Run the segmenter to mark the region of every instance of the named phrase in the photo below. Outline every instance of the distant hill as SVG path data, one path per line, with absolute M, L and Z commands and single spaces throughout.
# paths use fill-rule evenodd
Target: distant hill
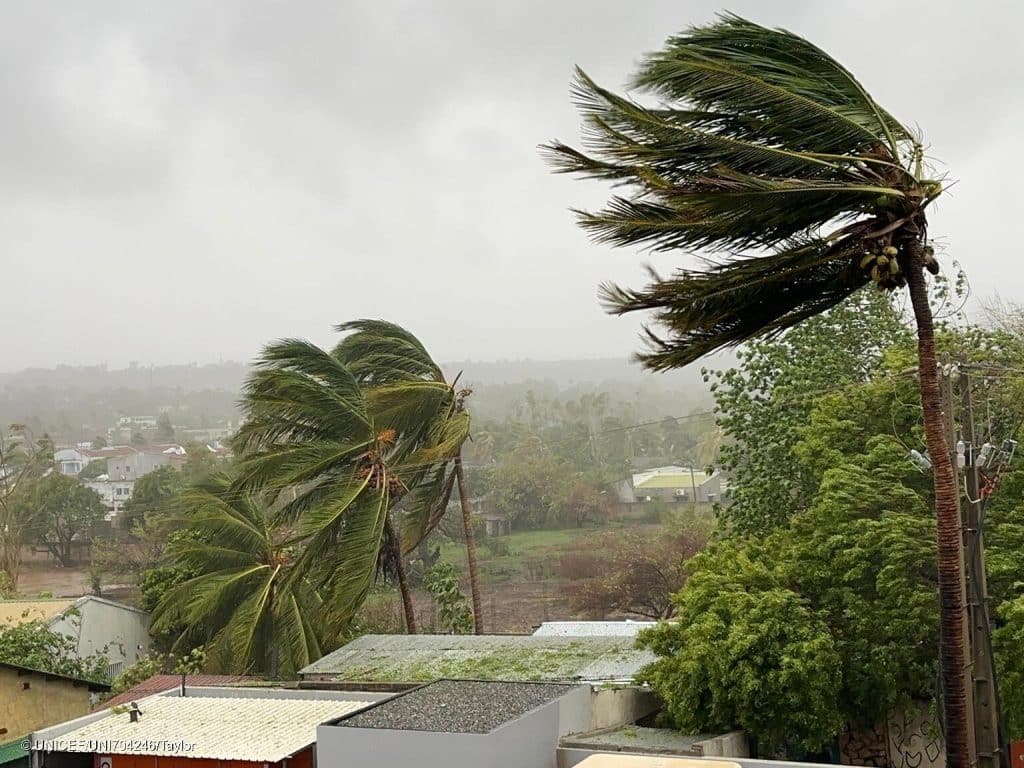
M 103 432 L 121 416 L 152 416 L 166 410 L 176 426 L 211 427 L 237 419 L 237 399 L 250 366 L 239 362 L 222 363 L 155 366 L 134 365 L 121 369 L 111 369 L 104 365 L 77 367 L 60 365 L 52 369 L 28 369 L 20 372 L 0 373 L 0 424 L 28 422 L 33 429 L 66 441 L 88 439 Z M 663 374 L 650 373 L 628 359 L 603 359 L 548 361 L 529 360 L 465 361 L 448 363 L 443 366 L 449 377 L 462 372 L 461 381 L 472 388 L 471 410 L 480 418 L 505 418 L 530 391 L 541 397 L 572 399 L 589 392 L 606 391 L 620 400 L 633 403 L 639 416 L 680 415 L 711 404 L 710 394 L 700 375 L 700 365 Z M 713 367 L 732 364 L 731 355 L 708 363 Z

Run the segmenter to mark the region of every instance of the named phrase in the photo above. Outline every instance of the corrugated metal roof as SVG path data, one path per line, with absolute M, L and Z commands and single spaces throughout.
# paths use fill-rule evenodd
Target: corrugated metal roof
M 61 735 L 62 751 L 85 753 L 166 756 L 190 758 L 263 762 L 277 762 L 316 742 L 316 726 L 367 706 L 367 702 L 344 700 L 272 698 L 171 697 L 155 696 L 139 702 L 140 715 L 137 722 L 131 722 L 129 712 L 111 713 L 106 717 Z
M 537 637 L 636 637 L 640 630 L 657 625 L 655 621 L 636 621 L 627 619 L 622 621 L 561 621 L 543 622 L 532 635 Z
M 77 598 L 70 598 L 66 599 L 12 600 L 0 601 L 0 624 L 9 625 L 17 625 L 37 620 L 48 621 L 74 605 Z
M 338 680 L 387 682 L 428 681 L 440 678 L 490 680 L 568 682 L 630 682 L 640 668 L 653 661 L 655 657 L 648 651 L 635 648 L 633 637 L 582 637 L 485 635 L 364 635 L 301 670 L 302 675 L 330 676 Z
M 180 686 L 182 680 L 181 675 L 165 674 L 157 674 L 139 683 L 135 686 L 103 702 L 98 709 L 108 708 L 125 704 L 132 701 L 138 701 L 153 694 L 171 690 Z M 185 687 L 221 686 L 260 680 L 260 678 L 242 675 L 214 675 L 199 674 L 195 675 L 186 675 Z

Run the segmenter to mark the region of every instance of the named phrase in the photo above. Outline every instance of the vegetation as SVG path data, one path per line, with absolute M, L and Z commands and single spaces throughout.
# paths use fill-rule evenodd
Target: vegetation
M 211 656 L 238 672 L 258 671 L 271 677 L 290 676 L 322 655 L 322 639 L 326 627 L 320 620 L 322 600 L 308 580 L 293 572 L 300 557 L 292 528 L 285 520 L 274 520 L 256 496 L 236 494 L 227 475 L 218 475 L 185 492 L 182 500 L 188 511 L 181 521 L 192 534 L 170 541 L 168 555 L 181 570 L 196 574 L 165 590 L 155 608 L 151 622 L 154 634 L 182 629 L 171 649 L 176 653 L 203 644 Z
M 75 478 L 53 473 L 34 484 L 31 493 L 25 495 L 20 502 L 25 508 L 21 516 L 34 532 L 33 540 L 45 547 L 64 568 L 73 565 L 73 544 L 77 541 L 90 541 L 93 526 L 104 518 L 106 510 L 99 494 L 83 485 Z
M 431 594 L 438 609 L 441 626 L 448 632 L 455 634 L 467 634 L 474 630 L 474 617 L 467 600 L 459 587 L 458 572 L 450 563 L 441 562 L 434 565 L 424 577 L 424 588 Z
M 651 109 L 605 90 L 579 70 L 576 93 L 587 127 L 587 154 L 557 142 L 546 149 L 557 170 L 614 182 L 629 193 L 616 195 L 602 212 L 580 214 L 580 223 L 600 241 L 626 246 L 644 244 L 656 250 L 716 249 L 729 255 L 698 270 L 681 270 L 640 290 L 607 286 L 603 295 L 613 313 L 652 310 L 667 336 L 648 331 L 650 349 L 640 357 L 656 371 L 683 366 L 714 350 L 758 337 L 772 337 L 838 304 L 870 282 L 887 291 L 908 287 L 917 329 L 919 391 L 927 444 L 932 457 L 938 540 L 938 584 L 942 609 L 940 655 L 947 761 L 951 768 L 965 768 L 969 763 L 961 540 L 955 475 L 944 436 L 932 313 L 923 272 L 938 272 L 925 209 L 942 193 L 943 184 L 925 172 L 922 140 L 877 104 L 851 74 L 819 48 L 792 33 L 764 28 L 735 16 L 724 16 L 712 25 L 692 28 L 670 39 L 662 51 L 646 56 L 632 82 L 636 89 L 658 97 L 665 104 Z
M 76 641 L 71 636 L 51 630 L 43 621 L 34 620 L 12 625 L 0 625 L 0 661 L 57 674 L 97 681 L 106 681 L 109 662 L 105 650 L 82 658 L 78 657 Z
M 207 661 L 204 648 L 198 647 L 181 656 L 175 656 L 174 654 L 154 653 L 132 664 L 113 680 L 111 690 L 111 696 L 115 696 L 134 687 L 144 681 L 157 674 L 175 674 L 184 675 L 195 674 L 202 671 Z
M 5 576 L 5 584 L 11 589 L 17 589 L 23 547 L 31 541 L 36 529 L 35 511 L 26 501 L 43 475 L 52 467 L 53 446 L 47 436 L 36 442 L 27 426 L 12 424 L 7 435 L 0 433 L 0 570 Z

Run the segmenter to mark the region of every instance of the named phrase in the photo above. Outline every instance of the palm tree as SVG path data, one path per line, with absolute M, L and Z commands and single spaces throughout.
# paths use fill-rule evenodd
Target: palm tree
M 315 619 L 323 604 L 309 580 L 294 577 L 297 554 L 294 531 L 289 525 L 272 517 L 257 495 L 237 494 L 228 475 L 217 473 L 182 493 L 182 506 L 188 510 L 179 521 L 187 527 L 187 535 L 172 540 L 168 550 L 168 561 L 199 574 L 166 592 L 153 613 L 153 632 L 167 632 L 183 625 L 189 628 L 177 639 L 174 649 L 205 639 L 210 654 L 230 660 L 236 671 L 255 669 L 272 677 L 292 675 L 322 655 L 323 624 Z
M 406 407 L 423 415 L 421 419 L 402 419 L 404 423 L 416 424 L 417 429 L 397 436 L 399 443 L 409 443 L 404 453 L 413 465 L 422 464 L 425 470 L 417 479 L 406 508 L 405 551 L 411 551 L 436 527 L 444 513 L 455 481 L 458 487 L 466 547 L 475 633 L 483 634 L 483 619 L 474 531 L 461 448 L 470 435 L 470 416 L 464 405 L 471 390 L 457 387 L 457 379 L 449 384 L 442 369 L 431 357 L 419 339 L 402 327 L 386 321 L 361 319 L 339 325 L 336 330 L 349 333 L 335 348 L 334 355 L 351 371 L 366 393 L 367 400 L 376 401 L 382 396 L 404 401 Z
M 609 181 L 623 189 L 599 212 L 578 212 L 581 225 L 599 242 L 622 246 L 645 245 L 655 251 L 710 249 L 724 254 L 719 259 L 663 277 L 652 272 L 650 284 L 640 290 L 604 285 L 602 296 L 613 314 L 652 309 L 663 334 L 647 330 L 648 349 L 640 358 L 653 371 L 682 367 L 714 350 L 758 337 L 775 335 L 835 305 L 869 282 L 889 292 L 908 286 L 917 327 L 919 362 L 918 371 L 927 443 L 933 462 L 939 557 L 942 687 L 948 764 L 953 768 L 968 766 L 966 690 L 960 567 L 962 549 L 955 477 L 943 429 L 932 317 L 923 270 L 938 271 L 927 229 L 926 208 L 943 191 L 941 182 L 925 174 L 921 139 L 876 103 L 853 75 L 815 45 L 785 30 L 771 30 L 729 14 L 710 25 L 688 29 L 642 61 L 631 86 L 661 101 L 649 107 L 604 89 L 578 69 L 574 89 L 585 123 L 583 152 L 557 142 L 543 148 L 556 170 Z
M 242 402 L 246 420 L 234 439 L 241 457 L 238 462 L 238 490 L 267 492 L 282 517 L 293 522 L 304 546 L 294 566 L 295 573 L 313 580 L 316 587 L 328 590 L 334 621 L 344 627 L 364 600 L 379 569 L 396 574 L 409 633 L 416 633 L 416 622 L 398 537 L 389 514 L 393 503 L 419 481 L 423 466 L 404 467 L 396 435 L 414 432 L 420 413 L 411 413 L 397 392 L 380 390 L 371 404 L 351 372 L 333 355 L 306 341 L 290 339 L 268 344 L 245 388 Z

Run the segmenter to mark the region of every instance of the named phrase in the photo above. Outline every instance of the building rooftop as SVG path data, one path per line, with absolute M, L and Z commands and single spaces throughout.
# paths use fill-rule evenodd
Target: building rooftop
M 677 488 L 688 489 L 694 485 L 699 486 L 706 482 L 711 477 L 703 471 L 693 469 L 691 474 L 691 469 L 686 467 L 672 466 L 666 466 L 648 470 L 633 475 L 633 488 L 638 489 L 654 489 Z
M 17 625 L 37 620 L 48 622 L 73 606 L 77 598 L 56 598 L 54 599 L 17 599 L 0 601 L 0 624 L 7 625 Z
M 461 733 L 489 733 L 500 726 L 568 693 L 575 686 L 544 683 L 526 683 L 456 680 L 440 680 L 389 699 L 339 721 L 334 725 L 346 727 Z
M 135 686 L 105 701 L 100 705 L 99 709 L 109 708 L 126 704 L 132 701 L 139 701 L 147 696 L 171 690 L 180 686 L 182 681 L 181 675 L 167 674 L 157 674 L 139 683 Z M 222 686 L 258 681 L 260 678 L 242 675 L 214 675 L 198 674 L 196 675 L 187 675 L 185 680 L 186 692 L 189 687 Z
M 656 621 L 639 621 L 627 619 L 620 621 L 557 621 L 543 622 L 532 635 L 537 637 L 636 637 L 640 630 L 657 625 Z
M 131 721 L 129 712 L 116 712 L 60 735 L 66 752 L 93 752 L 97 743 L 117 745 L 117 749 L 106 750 L 115 754 L 169 756 L 231 761 L 276 762 L 295 754 L 315 742 L 317 726 L 367 706 L 366 702 L 340 699 L 304 699 L 264 697 L 254 698 L 206 697 L 171 697 L 156 695 L 138 702 L 140 713 L 137 723 Z
M 567 682 L 631 682 L 637 671 L 655 659 L 652 653 L 634 647 L 634 638 L 598 636 L 583 637 L 498 635 L 364 635 L 301 670 L 301 675 L 347 681 L 374 682 L 405 682 L 430 681 L 445 678 L 480 680 Z

